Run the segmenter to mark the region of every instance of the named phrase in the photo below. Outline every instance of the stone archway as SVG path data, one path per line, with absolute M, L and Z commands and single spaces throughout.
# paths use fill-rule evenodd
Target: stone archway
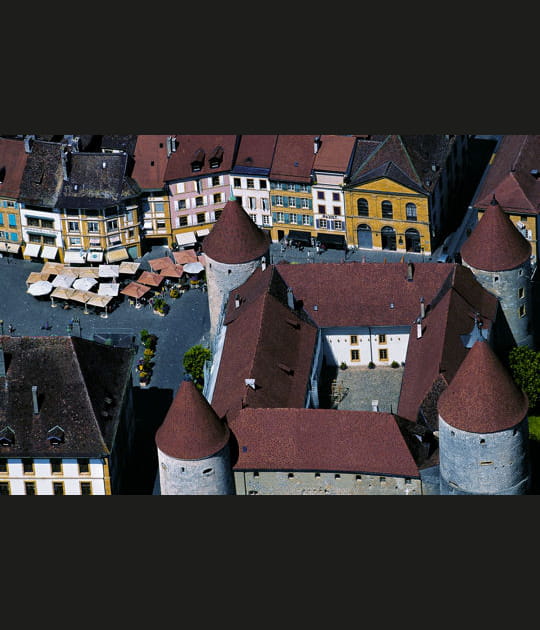
M 370 226 L 366 224 L 360 224 L 357 228 L 357 240 L 359 248 L 367 248 L 371 249 L 373 247 L 372 236 L 372 232 Z

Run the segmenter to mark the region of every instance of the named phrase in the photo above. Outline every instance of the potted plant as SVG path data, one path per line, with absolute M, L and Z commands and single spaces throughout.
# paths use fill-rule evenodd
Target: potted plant
M 143 354 L 145 359 L 149 360 L 153 357 L 155 353 L 154 350 L 148 347 L 144 350 Z
M 370 361 L 368 365 L 369 370 L 370 369 L 374 369 L 375 367 L 375 363 L 372 361 Z
M 180 296 L 180 292 L 176 287 L 172 287 L 169 291 L 169 295 L 172 299 L 176 299 Z
M 153 312 L 162 316 L 166 315 L 166 314 L 168 310 L 168 306 L 166 302 L 163 298 L 159 297 L 155 297 L 153 305 Z
M 341 362 L 340 367 L 341 370 L 343 370 L 347 369 L 347 366 L 345 362 Z
M 400 367 L 400 365 L 397 361 L 393 360 L 395 361 L 392 361 L 391 366 L 392 368 L 396 368 Z
M 146 387 L 150 380 L 150 373 L 143 370 L 139 371 L 139 383 L 141 387 Z

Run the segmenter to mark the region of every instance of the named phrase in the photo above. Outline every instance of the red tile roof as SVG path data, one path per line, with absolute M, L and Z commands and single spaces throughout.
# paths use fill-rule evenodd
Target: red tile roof
M 356 136 L 331 135 L 321 135 L 321 145 L 315 157 L 313 169 L 317 171 L 324 171 L 346 173 L 354 149 L 356 144 Z
M 445 422 L 458 429 L 474 433 L 490 433 L 508 429 L 518 424 L 525 418 L 528 408 L 527 396 L 518 388 L 487 342 L 477 342 L 469 351 L 453 380 L 439 398 L 438 405 L 439 414 Z
M 139 135 L 136 142 L 134 159 L 135 163 L 132 173 L 132 177 L 142 189 L 160 189 L 164 187 L 164 176 L 168 161 L 167 148 L 167 139 L 170 135 Z
M 249 262 L 258 258 L 268 251 L 270 243 L 270 236 L 255 224 L 243 209 L 239 202 L 235 199 L 227 202 L 220 217 L 204 240 L 203 245 L 204 253 L 211 258 L 219 262 L 232 264 Z
M 277 139 L 277 134 L 247 134 L 241 136 L 237 157 L 235 162 L 235 166 L 244 167 L 270 169 Z
M 269 177 L 273 180 L 303 183 L 311 183 L 311 173 L 315 157 L 314 148 L 314 140 L 315 136 L 305 134 L 301 135 L 283 135 L 279 134 L 277 141 Z
M 180 459 L 193 460 L 203 459 L 215 454 L 227 444 L 230 435 L 229 428 L 220 419 L 207 401 L 191 380 L 187 380 L 182 382 L 162 424 L 157 431 L 155 439 L 157 447 L 168 456 Z
M 234 466 L 235 470 L 331 471 L 336 472 L 419 477 L 418 469 L 393 415 L 386 413 L 315 409 L 246 408 L 239 412 L 229 425 L 238 443 L 238 460 Z
M 531 256 L 531 244 L 519 231 L 497 201 L 492 200 L 470 235 L 461 248 L 461 255 L 464 262 L 477 269 L 488 271 L 501 271 L 513 269 L 524 263 Z
M 171 154 L 166 167 L 164 179 L 169 182 L 177 180 L 196 178 L 203 176 L 208 176 L 231 170 L 234 162 L 236 146 L 238 135 L 176 135 L 177 143 L 177 150 Z M 210 168 L 210 158 L 219 147 L 223 147 L 223 154 L 221 164 L 216 168 Z M 195 158 L 203 156 L 202 170 L 193 171 L 191 165 Z
M 537 214 L 540 210 L 540 179 L 531 174 L 531 170 L 540 170 L 540 135 L 504 135 L 476 195 L 475 207 L 484 208 L 488 207 L 494 194 L 500 203 L 508 212 L 523 213 L 531 212 Z
M 10 198 L 15 200 L 19 198 L 20 186 L 28 155 L 25 151 L 23 141 L 19 140 L 0 138 L 0 197 Z

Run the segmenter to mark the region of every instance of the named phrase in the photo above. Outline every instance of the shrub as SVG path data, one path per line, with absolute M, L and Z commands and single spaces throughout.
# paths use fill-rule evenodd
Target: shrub
M 180 294 L 179 290 L 175 288 L 171 288 L 169 292 L 170 297 L 174 299 L 177 299 L 180 295 Z
M 400 367 L 400 365 L 397 361 L 393 360 L 395 361 L 392 361 L 391 366 L 392 368 L 396 368 Z
M 344 362 L 343 361 L 340 365 L 340 369 L 343 370 L 345 370 L 347 367 L 346 363 Z
M 154 298 L 153 308 L 154 310 L 164 314 L 168 311 L 168 306 L 164 298 L 159 297 Z
M 183 366 L 186 371 L 192 378 L 198 389 L 201 389 L 204 382 L 204 363 L 211 358 L 211 351 L 207 348 L 199 344 L 186 351 L 183 358 Z
M 153 357 L 155 353 L 154 352 L 151 348 L 147 347 L 144 351 L 143 353 L 144 357 L 148 357 L 149 358 Z
M 529 432 L 529 437 L 531 440 L 540 441 L 540 416 L 529 416 L 528 420 Z
M 375 367 L 375 363 L 372 361 L 370 361 L 368 365 L 369 370 L 370 369 L 374 369 Z
M 533 350 L 526 346 L 520 346 L 512 349 L 509 354 L 509 365 L 514 380 L 518 386 L 526 393 L 529 403 L 529 409 L 535 408 L 540 399 L 540 353 Z
M 143 344 L 144 344 L 146 340 L 149 336 L 149 333 L 147 329 L 142 329 L 140 332 L 140 338 Z

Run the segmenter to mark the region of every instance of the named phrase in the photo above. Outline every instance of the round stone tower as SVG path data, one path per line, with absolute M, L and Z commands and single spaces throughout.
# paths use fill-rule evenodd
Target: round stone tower
M 524 345 L 533 348 L 534 344 L 532 329 L 532 272 L 530 259 L 532 248 L 529 242 L 514 225 L 493 196 L 493 199 L 469 237 L 461 248 L 462 263 L 471 269 L 479 283 L 487 290 L 497 296 L 515 342 L 519 346 Z
M 230 292 L 244 283 L 261 263 L 264 257 L 268 262 L 270 241 L 270 237 L 252 221 L 235 197 L 231 197 L 225 206 L 220 217 L 204 241 L 203 248 L 206 259 L 206 273 L 210 320 L 210 337 L 214 338 L 223 306 Z
M 516 385 L 487 342 L 478 340 L 469 351 L 448 387 L 438 399 L 439 432 L 440 494 L 495 495 L 525 494 L 529 488 L 530 474 L 528 451 L 528 423 L 527 418 L 528 398 Z
M 191 380 L 183 380 L 163 423 L 158 429 L 155 439 L 157 448 L 160 489 L 161 495 L 226 495 L 235 494 L 234 480 L 230 458 L 229 442 L 230 430 L 219 418 L 202 394 Z

